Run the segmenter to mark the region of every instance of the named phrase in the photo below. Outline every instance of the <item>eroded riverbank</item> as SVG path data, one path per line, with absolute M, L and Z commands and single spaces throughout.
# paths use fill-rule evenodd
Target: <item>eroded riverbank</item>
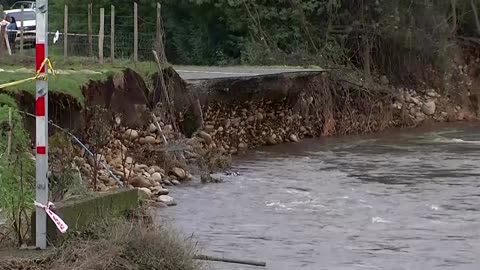
M 372 136 L 329 138 L 318 140 L 308 140 L 298 144 L 262 148 L 234 161 L 234 169 L 241 175 L 228 177 L 225 184 L 195 185 L 175 190 L 175 196 L 181 203 L 177 207 L 158 212 L 157 220 L 173 222 L 188 235 L 192 234 L 208 252 L 220 256 L 255 258 L 267 261 L 270 269 L 477 269 L 480 264 L 475 251 L 479 249 L 480 232 L 476 225 L 480 221 L 478 184 L 480 153 L 480 126 L 478 123 L 427 127 L 414 130 L 395 130 Z M 228 265 L 229 269 L 251 269 L 243 267 L 236 267 Z M 217 269 L 225 269 L 223 265 L 217 265 Z

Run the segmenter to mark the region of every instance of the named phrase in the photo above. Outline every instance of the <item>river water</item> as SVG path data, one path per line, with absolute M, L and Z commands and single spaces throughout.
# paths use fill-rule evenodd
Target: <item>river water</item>
M 235 161 L 234 171 L 240 172 L 239 176 L 224 176 L 226 183 L 205 185 L 195 184 L 173 190 L 173 195 L 180 205 L 158 212 L 159 219 L 173 223 L 187 235 L 192 235 L 203 252 L 210 255 L 266 261 L 268 270 L 319 269 L 480 269 L 480 124 L 473 124 L 454 126 L 437 126 L 413 130 L 396 130 L 368 137 L 350 137 L 307 140 L 297 144 L 288 144 L 265 148 L 250 153 Z M 252 267 L 219 263 L 212 263 L 210 269 L 256 269 Z

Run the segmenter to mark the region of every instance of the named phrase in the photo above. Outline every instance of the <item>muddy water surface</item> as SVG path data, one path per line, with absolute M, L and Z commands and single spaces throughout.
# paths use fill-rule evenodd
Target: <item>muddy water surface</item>
M 369 137 L 351 137 L 317 140 L 260 149 L 236 160 L 234 170 L 239 172 L 240 176 L 227 176 L 224 184 L 196 185 L 175 189 L 172 194 L 179 202 L 178 206 L 161 211 L 158 218 L 172 222 L 187 235 L 193 234 L 205 254 L 266 261 L 270 270 L 316 269 L 480 269 L 480 124 L 457 126 L 437 126 L 422 130 L 396 131 Z M 256 269 L 251 267 L 216 263 L 211 265 L 211 269 Z

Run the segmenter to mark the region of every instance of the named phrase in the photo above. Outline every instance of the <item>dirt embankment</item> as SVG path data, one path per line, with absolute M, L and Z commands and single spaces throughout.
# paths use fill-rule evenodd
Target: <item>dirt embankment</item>
M 475 118 L 479 107 L 475 77 L 462 65 L 452 79 L 455 91 L 442 95 L 445 89 L 434 89 L 430 87 L 419 87 L 411 89 L 393 87 L 380 78 L 377 82 L 366 83 L 352 72 L 334 71 L 282 74 L 243 78 L 232 78 L 187 82 L 183 81 L 173 69 L 165 69 L 162 78 L 157 74 L 146 80 L 134 71 L 129 69 L 104 81 L 93 81 L 82 88 L 86 103 L 82 106 L 66 96 L 52 93 L 49 100 L 49 112 L 53 121 L 79 135 L 97 155 L 93 158 L 81 152 L 76 160 L 86 179 L 93 179 L 95 189 L 107 190 L 117 185 L 116 178 L 128 185 L 143 188 L 147 194 L 162 203 L 173 205 L 171 198 L 161 197 L 168 194 L 166 187 L 191 179 L 191 172 L 203 175 L 218 167 L 229 166 L 228 158 L 233 154 L 262 145 L 273 145 L 286 142 L 296 142 L 305 137 L 316 137 L 377 132 L 391 127 L 412 127 L 427 121 L 461 121 Z M 34 98 L 26 93 L 16 94 L 17 101 L 24 110 L 33 113 Z M 99 160 L 109 165 L 114 175 L 96 165 Z M 27 127 L 33 136 L 34 123 L 32 118 L 27 121 Z M 154 98 L 160 102 L 153 107 Z

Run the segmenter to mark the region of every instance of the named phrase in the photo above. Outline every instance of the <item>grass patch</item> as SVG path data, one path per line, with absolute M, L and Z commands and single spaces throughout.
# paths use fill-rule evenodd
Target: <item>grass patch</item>
M 104 65 L 99 65 L 96 59 L 84 57 L 70 57 L 65 61 L 62 57 L 53 54 L 50 58 L 54 67 L 60 73 L 55 76 L 49 76 L 49 91 L 69 95 L 83 105 L 84 99 L 81 89 L 85 85 L 92 81 L 102 81 L 128 68 L 136 71 L 145 79 L 150 78 L 157 70 L 155 62 L 140 62 L 134 63 L 128 60 L 117 60 L 113 62 L 106 60 Z M 35 64 L 35 58 L 28 50 L 24 56 L 18 55 L 4 57 L 0 61 L 0 84 L 12 82 L 28 78 L 34 76 L 35 72 L 34 68 Z M 34 95 L 35 93 L 35 81 L 28 82 L 6 88 L 5 90 L 13 92 L 21 90 L 26 91 Z
M 0 259 L 0 269 L 7 269 L 63 270 L 68 269 L 74 270 L 93 269 L 142 270 L 198 270 L 203 268 L 202 263 L 194 259 L 196 248 L 189 239 L 185 239 L 176 231 L 166 226 L 157 226 L 150 223 L 148 218 L 134 218 L 108 219 L 92 225 L 89 230 L 71 235 L 72 239 L 63 246 L 58 248 L 51 253 L 37 256 L 30 255 L 30 259 L 13 252 L 9 259 Z
M 92 80 L 103 80 L 107 78 L 107 74 L 91 74 L 77 73 L 75 74 L 62 74 L 55 76 L 50 76 L 49 81 L 49 91 L 61 93 L 71 96 L 81 104 L 85 101 L 80 88 Z M 22 80 L 34 75 L 30 73 L 22 73 L 18 72 L 14 73 L 6 72 L 0 72 L 0 84 Z M 29 81 L 24 83 L 6 88 L 5 90 L 12 92 L 20 90 L 26 91 L 35 96 L 35 81 Z

